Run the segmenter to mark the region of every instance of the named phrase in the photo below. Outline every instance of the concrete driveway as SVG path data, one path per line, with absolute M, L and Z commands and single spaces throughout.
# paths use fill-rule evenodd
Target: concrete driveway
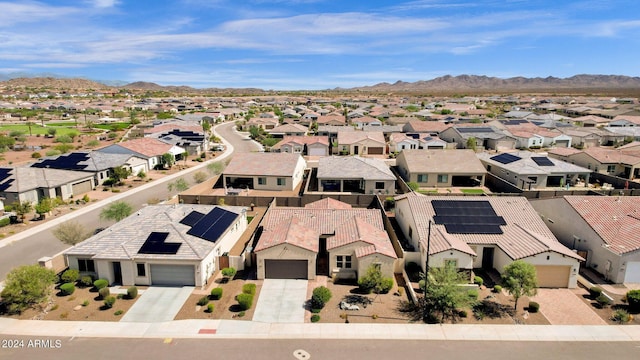
M 591 309 L 591 306 L 584 302 L 581 297 L 588 293 L 585 289 L 579 288 L 574 289 L 537 289 L 537 295 L 530 299 L 540 304 L 540 311 L 549 321 L 553 325 L 606 325 L 606 322 Z
M 253 321 L 271 323 L 304 323 L 305 307 L 307 292 L 308 280 L 272 279 L 265 279 L 260 292 L 253 318 Z
M 193 287 L 150 287 L 142 293 L 135 303 L 124 315 L 120 321 L 123 322 L 159 322 L 172 321 L 194 289 Z

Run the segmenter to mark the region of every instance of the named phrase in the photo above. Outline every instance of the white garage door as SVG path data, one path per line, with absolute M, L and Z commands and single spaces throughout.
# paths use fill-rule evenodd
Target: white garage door
M 640 283 L 640 261 L 630 261 L 632 262 L 627 262 L 625 274 L 625 278 L 624 283 Z
M 195 273 L 193 265 L 167 265 L 153 264 L 150 266 L 151 274 L 151 281 L 152 285 L 182 286 L 195 286 Z
M 328 155 L 326 149 L 321 147 L 309 147 L 308 150 L 308 155 L 311 156 L 326 156 Z

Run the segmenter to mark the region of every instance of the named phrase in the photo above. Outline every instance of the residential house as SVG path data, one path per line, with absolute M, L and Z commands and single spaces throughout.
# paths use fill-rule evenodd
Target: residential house
M 594 147 L 581 150 L 576 150 L 578 149 L 562 151 L 558 149 L 551 149 L 548 156 L 587 168 L 594 172 L 604 174 L 621 177 L 632 180 L 640 177 L 640 143 L 634 142 L 618 148 L 612 148 Z
M 310 156 L 328 156 L 330 151 L 330 145 L 327 137 L 323 136 L 285 136 L 282 140 L 272 147 L 271 151 L 279 152 L 294 153 Z
M 440 196 L 426 196 L 414 193 L 409 193 L 395 197 L 395 217 L 404 236 L 419 254 L 421 264 L 425 264 L 429 255 L 429 267 L 442 267 L 449 263 L 470 273 L 477 268 L 488 270 L 494 269 L 501 273 L 505 267 L 517 259 L 534 265 L 539 287 L 566 288 L 575 288 L 577 284 L 579 265 L 582 258 L 560 243 L 524 197 L 494 197 L 466 196 L 462 197 Z
M 430 134 L 410 133 L 395 133 L 390 135 L 389 148 L 389 152 L 399 152 L 406 149 L 444 149 L 448 146 L 446 142 L 436 137 L 431 136 Z
M 151 134 L 150 137 L 159 139 L 165 142 L 179 147 L 185 150 L 190 155 L 199 155 L 208 149 L 209 143 L 208 139 L 202 131 L 197 132 L 186 130 L 173 129 L 173 130 Z
M 185 152 L 185 149 L 175 145 L 170 144 L 154 138 L 144 137 L 146 138 L 137 138 L 115 144 L 96 150 L 96 152 L 108 154 L 127 154 L 142 158 L 146 160 L 148 169 L 153 169 L 164 166 L 163 155 L 169 153 L 176 159 L 180 159 Z
M 353 208 L 349 205 L 330 198 L 328 198 L 300 207 L 279 207 L 272 204 L 259 226 L 264 230 L 260 234 L 254 249 L 257 261 L 257 279 L 315 279 L 318 275 L 331 277 L 337 279 L 360 279 L 371 265 L 378 266 L 384 277 L 393 277 L 396 254 L 384 226 L 380 210 L 376 209 Z
M 293 191 L 302 181 L 306 164 L 304 160 L 300 154 L 292 153 L 240 153 L 235 155 L 225 169 L 223 175 L 223 183 L 225 189 L 248 189 L 278 191 Z
M 407 133 L 426 133 L 432 136 L 439 136 L 440 133 L 452 126 L 443 122 L 433 121 L 425 121 L 413 120 L 406 123 L 403 127 L 403 131 Z
M 371 194 L 394 194 L 396 177 L 385 162 L 381 159 L 369 158 L 363 158 L 358 156 L 340 157 L 333 156 L 329 157 L 323 157 L 319 159 L 317 172 L 318 188 L 320 192 L 341 192 Z
M 193 286 L 201 287 L 206 286 L 212 275 L 220 268 L 218 257 L 227 252 L 233 247 L 247 227 L 246 213 L 242 208 L 205 205 L 172 204 L 174 205 L 154 205 L 141 208 L 137 212 L 69 249 L 64 252 L 69 268 L 79 270 L 81 275 L 87 275 L 108 280 L 110 284 L 117 284 L 125 286 L 136 285 Z
M 640 283 L 640 239 L 638 235 L 640 228 L 640 198 L 633 196 L 628 197 L 614 196 L 565 196 L 553 198 L 532 200 L 531 204 L 561 243 L 580 254 L 586 259 L 585 266 L 594 270 L 603 275 L 605 279 L 615 283 Z
M 371 132 L 355 131 L 351 132 L 339 131 L 337 137 L 337 142 L 339 154 L 350 155 L 383 155 L 387 153 L 385 138 L 382 132 Z
M 254 118 L 250 118 L 242 127 L 244 131 L 248 131 L 252 127 L 256 127 L 265 130 L 270 130 L 274 128 L 279 125 L 279 119 L 276 117 L 256 117 Z
M 28 202 L 35 204 L 45 198 L 59 198 L 64 200 L 87 193 L 95 188 L 92 174 L 85 172 L 43 168 L 23 167 L 2 167 L 0 170 L 0 197 L 4 198 L 4 203 L 9 204 L 16 202 Z
M 488 172 L 522 189 L 540 189 L 552 187 L 562 187 L 581 182 L 588 183 L 589 176 L 591 172 L 589 169 L 548 157 L 544 154 L 525 151 L 517 151 L 503 154 L 477 153 L 478 157 Z
M 365 126 L 375 127 L 376 126 L 382 126 L 382 121 L 376 118 L 375 118 L 368 116 L 362 116 L 364 117 L 360 117 L 352 119 L 351 122 L 357 129 L 361 129 Z
M 484 186 L 484 180 L 487 172 L 480 161 L 476 156 L 475 152 L 471 150 L 424 150 L 408 149 L 400 152 L 396 160 L 396 165 L 399 173 L 406 182 L 414 182 L 420 185 L 420 187 L 445 187 L 460 186 L 467 187 Z
M 275 127 L 272 129 L 265 131 L 275 138 L 282 138 L 286 136 L 305 136 L 309 128 L 300 124 L 284 124 Z
M 495 127 L 487 126 L 453 126 L 441 132 L 439 137 L 444 140 L 451 143 L 456 143 L 458 148 L 465 149 L 473 147 L 478 150 L 482 149 L 491 150 L 502 151 L 515 149 L 516 145 L 516 139 L 505 132 Z

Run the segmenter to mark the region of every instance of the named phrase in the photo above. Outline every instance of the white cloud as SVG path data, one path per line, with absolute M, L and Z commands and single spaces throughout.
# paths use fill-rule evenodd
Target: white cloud
M 116 6 L 121 2 L 118 0 L 89 0 L 89 4 L 90 2 L 93 7 L 100 8 L 111 8 Z

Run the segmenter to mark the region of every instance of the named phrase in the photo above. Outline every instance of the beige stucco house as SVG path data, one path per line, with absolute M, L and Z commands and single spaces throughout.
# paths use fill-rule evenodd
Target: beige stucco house
M 278 191 L 293 191 L 302 181 L 306 165 L 305 161 L 299 153 L 240 153 L 235 155 L 224 171 L 223 176 L 223 182 L 225 189 L 248 189 Z
M 483 186 L 486 173 L 485 169 L 473 150 L 459 149 L 454 149 L 450 150 L 403 150 L 397 157 L 396 164 L 400 174 L 406 182 L 414 182 L 420 185 L 420 187 L 440 187 L 463 186 L 468 187 L 479 186 Z

